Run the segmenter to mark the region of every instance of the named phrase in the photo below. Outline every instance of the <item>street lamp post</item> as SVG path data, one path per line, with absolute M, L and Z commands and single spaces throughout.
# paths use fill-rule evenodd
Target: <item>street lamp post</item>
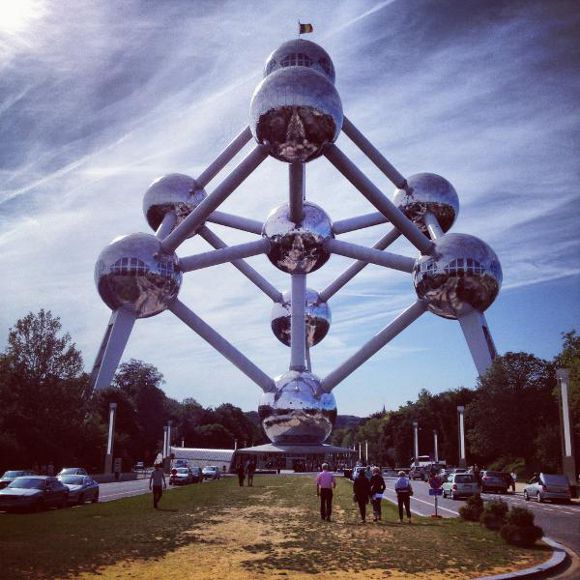
M 465 406 L 457 406 L 458 415 L 459 433 L 459 467 L 466 467 L 465 437 L 464 420 L 464 416 Z
M 108 438 L 106 454 L 105 461 L 104 474 L 111 474 L 113 470 L 113 454 L 114 432 L 115 418 L 117 406 L 117 403 L 111 402 L 109 406 L 109 423 Z
M 438 437 L 437 430 L 433 429 L 434 443 L 434 459 L 435 463 L 439 463 L 438 446 Z
M 556 371 L 556 376 L 560 387 L 561 399 L 560 415 L 561 423 L 562 459 L 562 463 L 563 473 L 568 477 L 571 487 L 575 490 L 577 486 L 574 447 L 574 439 L 572 435 L 569 404 L 569 369 L 558 368 Z
M 365 462 L 368 466 L 369 459 L 368 450 L 368 440 L 365 440 Z
M 413 421 L 412 426 L 413 424 L 414 436 L 414 460 L 415 468 L 419 468 L 419 459 L 418 461 L 419 451 L 418 430 L 419 430 L 418 423 L 417 421 Z

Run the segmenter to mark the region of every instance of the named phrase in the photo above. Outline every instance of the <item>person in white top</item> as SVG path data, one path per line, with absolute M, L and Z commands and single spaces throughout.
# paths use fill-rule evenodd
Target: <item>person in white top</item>
M 166 482 L 163 471 L 161 469 L 161 465 L 156 464 L 154 470 L 151 475 L 149 483 L 149 489 L 153 491 L 153 505 L 156 510 L 159 501 L 162 495 L 163 489 L 166 489 Z
M 411 483 L 403 470 L 398 473 L 399 477 L 395 485 L 395 490 L 397 495 L 399 518 L 401 524 L 403 521 L 403 508 L 404 506 L 408 522 L 411 523 L 410 498 L 413 493 Z

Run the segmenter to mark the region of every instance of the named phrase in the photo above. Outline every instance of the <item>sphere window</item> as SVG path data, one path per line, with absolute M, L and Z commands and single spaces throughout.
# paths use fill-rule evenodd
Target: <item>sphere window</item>
M 303 53 L 293 53 L 288 55 L 281 60 L 280 65 L 283 67 L 299 66 L 312 67 L 313 63 L 312 59 Z

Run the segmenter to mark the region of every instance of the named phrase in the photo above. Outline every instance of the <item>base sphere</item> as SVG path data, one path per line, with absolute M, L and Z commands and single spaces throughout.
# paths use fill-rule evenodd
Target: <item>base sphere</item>
M 322 392 L 320 388 L 320 380 L 310 372 L 289 371 L 276 380 L 277 392 L 262 395 L 258 411 L 265 432 L 269 439 L 276 445 L 317 445 L 323 443 L 331 433 L 337 414 L 336 402 L 333 394 Z

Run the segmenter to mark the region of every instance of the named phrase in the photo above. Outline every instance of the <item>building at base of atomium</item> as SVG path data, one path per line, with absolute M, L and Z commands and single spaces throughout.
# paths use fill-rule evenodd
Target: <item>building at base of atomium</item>
M 314 42 L 298 39 L 284 43 L 267 58 L 263 78 L 251 99 L 248 125 L 199 177 L 171 173 L 155 181 L 144 194 L 143 211 L 153 234 L 131 234 L 117 238 L 102 250 L 94 272 L 99 295 L 113 312 L 92 373 L 94 390 L 109 386 L 135 321 L 169 310 L 259 386 L 263 392 L 258 411 L 264 430 L 272 444 L 265 451 L 294 449 L 297 453 L 324 452 L 323 444 L 331 433 L 338 413 L 333 389 L 425 312 L 459 322 L 479 373 L 486 372 L 496 353 L 483 313 L 498 296 L 502 280 L 501 266 L 494 251 L 480 239 L 467 234 L 450 232 L 459 211 L 458 195 L 449 181 L 435 173 L 421 172 L 404 178 L 346 117 L 335 84 L 335 68 L 328 54 Z M 178 298 L 184 273 L 230 262 L 273 301 L 271 330 L 291 350 L 288 370 L 281 368 L 279 376 L 272 379 Z M 326 377 L 314 374 L 309 351 L 331 331 L 330 300 L 369 263 L 411 274 L 417 297 L 395 319 Z M 272 210 L 264 222 L 221 212 L 217 208 L 268 157 L 289 170 L 288 200 Z M 333 222 L 323 208 L 305 199 L 305 173 L 308 162 L 323 156 L 374 206 L 375 212 Z M 394 185 L 394 193 L 386 195 L 334 144 L 341 132 L 354 142 Z M 316 291 L 307 286 L 307 275 L 323 267 L 332 253 L 352 258 L 352 265 L 327 287 Z M 289 291 L 281 292 L 243 259 L 263 253 L 274 267 L 290 275 Z M 339 239 L 344 233 L 381 224 L 385 226 L 385 233 L 371 248 Z M 255 241 L 228 247 L 210 228 L 215 223 L 255 234 Z M 208 193 L 206 186 L 253 139 L 256 144 L 239 165 Z M 180 257 L 175 251 L 189 237 L 198 235 L 211 246 L 210 252 Z M 419 253 L 419 258 L 389 253 L 386 248 L 402 235 Z

